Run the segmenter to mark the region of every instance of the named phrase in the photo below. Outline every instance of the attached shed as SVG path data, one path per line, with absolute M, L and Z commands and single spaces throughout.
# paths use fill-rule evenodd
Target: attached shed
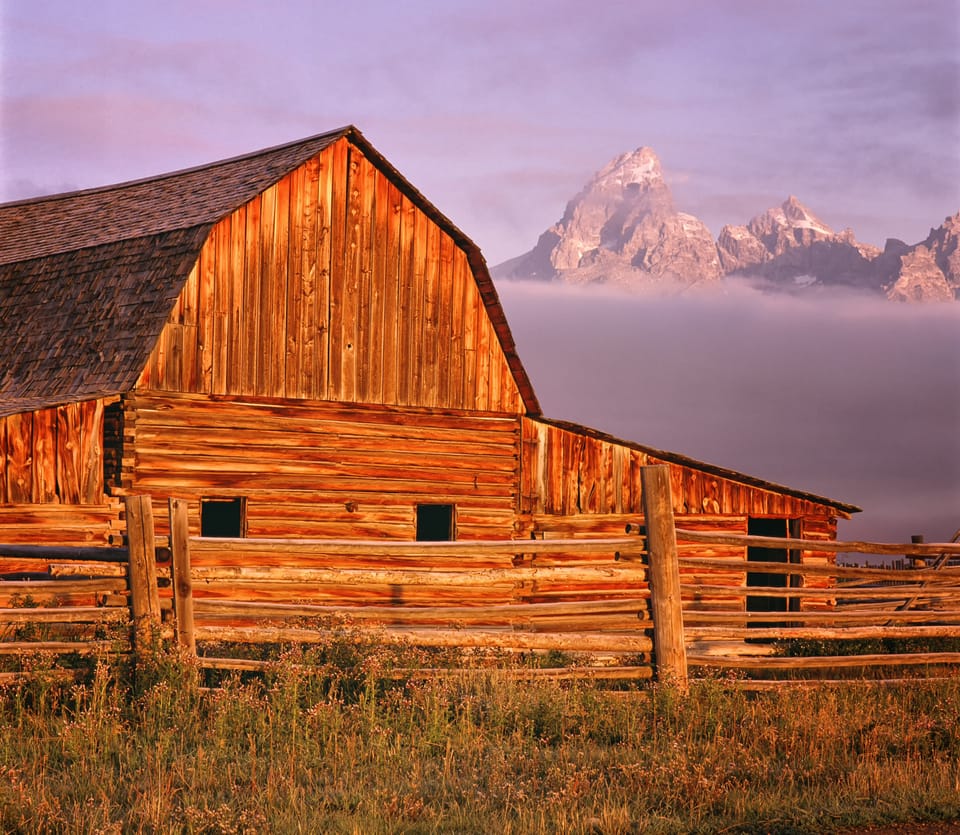
M 352 128 L 348 127 L 275 148 L 147 180 L 0 205 L 0 542 L 40 540 L 60 544 L 103 542 L 117 529 L 120 496 L 146 493 L 156 499 L 159 522 L 168 496 L 189 499 L 192 534 L 251 537 L 491 539 L 618 533 L 641 512 L 639 467 L 664 462 L 671 468 L 676 515 L 690 528 L 833 539 L 837 522 L 859 508 L 542 417 L 480 250 Z M 829 554 L 806 552 L 797 559 L 827 561 Z

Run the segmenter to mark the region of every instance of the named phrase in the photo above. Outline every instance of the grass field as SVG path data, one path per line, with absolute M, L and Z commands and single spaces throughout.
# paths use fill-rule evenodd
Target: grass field
M 960 680 L 879 686 L 857 685 L 747 693 L 722 678 L 694 682 L 688 696 L 648 684 L 612 691 L 589 685 L 520 680 L 504 671 L 457 673 L 420 681 L 397 681 L 387 674 L 391 654 L 371 647 L 357 655 L 308 657 L 291 650 L 265 676 L 227 678 L 217 688 L 203 689 L 191 664 L 165 656 L 136 671 L 101 662 L 81 684 L 61 684 L 46 676 L 0 691 L 0 831 L 84 833 L 192 832 L 201 833 L 556 833 L 821 832 L 870 823 L 960 819 Z

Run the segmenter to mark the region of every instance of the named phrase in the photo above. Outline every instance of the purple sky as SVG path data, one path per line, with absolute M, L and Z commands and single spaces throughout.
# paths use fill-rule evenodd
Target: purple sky
M 836 230 L 851 226 L 861 241 L 881 245 L 888 236 L 915 243 L 960 207 L 960 0 L 809 0 L 802 4 L 752 0 L 537 0 L 292 1 L 168 0 L 162 4 L 112 0 L 0 0 L 0 201 L 105 184 L 192 166 L 353 124 L 496 264 L 530 249 L 594 172 L 616 155 L 645 144 L 658 152 L 679 209 L 700 216 L 717 235 L 723 223 L 741 223 L 793 193 Z M 643 300 L 508 286 L 501 292 L 524 361 L 547 413 L 857 505 L 867 511 L 840 534 L 898 541 L 916 532 L 943 539 L 960 525 L 960 305 L 922 310 L 847 299 L 820 299 L 816 306 L 733 296 L 719 302 Z
M 491 265 L 528 250 L 593 172 L 619 153 L 647 144 L 658 152 L 680 209 L 700 216 L 717 235 L 723 223 L 741 223 L 794 193 L 837 230 L 850 225 L 862 241 L 882 245 L 887 236 L 917 242 L 960 205 L 960 0 L 809 0 L 801 5 L 755 0 L 614 0 L 462 1 L 439 0 L 264 3 L 260 0 L 167 0 L 163 3 L 59 0 L 0 1 L 1 120 L 0 200 L 121 181 L 219 159 L 352 123 L 482 248 Z

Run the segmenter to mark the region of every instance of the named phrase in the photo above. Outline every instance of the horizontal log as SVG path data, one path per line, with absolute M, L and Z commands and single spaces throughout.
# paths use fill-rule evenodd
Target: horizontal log
M 878 626 L 751 628 L 721 627 L 685 627 L 685 638 L 691 640 L 712 639 L 716 640 L 761 639 L 784 640 L 799 639 L 834 640 L 895 638 L 960 637 L 960 623 L 953 625 L 917 626 Z
M 71 681 L 75 681 L 83 672 L 79 670 L 49 669 L 50 670 L 36 671 L 0 672 L 0 686 L 25 682 L 34 680 L 41 677 L 45 680 L 51 679 L 62 682 Z
M 40 594 L 75 594 L 120 591 L 125 591 L 127 587 L 125 579 L 103 578 L 94 579 L 50 580 L 16 580 L 10 581 L 0 580 L 0 596 L 6 596 L 17 595 L 24 596 Z
M 892 621 L 909 622 L 946 623 L 960 621 L 960 610 L 955 609 L 933 610 L 911 610 L 899 611 L 879 610 L 857 611 L 850 607 L 825 611 L 771 612 L 701 612 L 694 610 L 684 610 L 683 615 L 685 627 L 696 623 L 707 624 L 779 623 L 786 621 L 810 624 L 872 624 Z
M 853 656 L 767 657 L 754 658 L 748 657 L 717 657 L 702 655 L 688 654 L 689 665 L 701 666 L 763 670 L 791 670 L 833 668 L 851 668 L 885 666 L 942 665 L 960 665 L 960 653 L 904 653 L 876 654 Z
M 10 543 L 1 543 L 0 548 L 0 557 L 13 558 L 23 558 L 56 561 L 86 561 L 116 563 L 124 563 L 128 561 L 129 555 L 128 549 L 123 547 L 99 546 L 52 546 Z
M 863 568 L 830 564 L 826 565 L 813 565 L 808 562 L 794 563 L 717 559 L 702 557 L 685 557 L 681 555 L 679 561 L 681 569 L 702 568 L 720 571 L 746 571 L 751 573 L 784 574 L 806 577 L 822 577 L 841 580 L 848 577 L 850 586 L 863 582 L 922 582 L 960 585 L 960 568 L 918 569 Z M 840 586 L 848 584 L 841 581 Z
M 190 537 L 191 553 L 231 553 L 242 554 L 261 551 L 276 553 L 300 554 L 312 552 L 331 555 L 394 556 L 400 555 L 425 559 L 433 559 L 445 557 L 502 556 L 512 557 L 518 554 L 545 554 L 569 552 L 581 554 L 642 555 L 644 546 L 637 538 L 622 538 L 543 540 L 461 540 L 437 542 L 413 542 L 406 540 L 302 540 L 231 538 L 210 538 Z
M 92 655 L 101 654 L 116 654 L 129 651 L 129 645 L 127 641 L 98 641 L 35 641 L 13 642 L 0 642 L 0 655 L 28 655 L 33 656 L 39 653 Z
M 393 570 L 297 568 L 280 568 L 256 566 L 236 566 L 192 567 L 191 576 L 196 582 L 267 583 L 306 583 L 355 585 L 428 586 L 483 586 L 489 584 L 517 584 L 539 580 L 569 583 L 607 581 L 630 583 L 646 582 L 645 570 L 612 564 L 588 568 L 575 567 L 546 567 L 480 568 L 470 571 L 398 569 Z
M 871 588 L 861 588 L 845 589 L 841 587 L 816 588 L 806 587 L 735 586 L 726 586 L 711 584 L 693 584 L 681 583 L 681 590 L 684 595 L 709 595 L 715 597 L 748 597 L 862 600 L 904 600 L 914 595 L 918 590 L 915 585 Z M 960 589 L 929 587 L 924 590 L 923 598 L 951 598 L 960 602 Z
M 0 624 L 55 623 L 127 623 L 130 617 L 129 609 L 125 607 L 56 607 L 50 608 L 35 607 L 31 608 L 0 608 Z
M 251 616 L 278 617 L 329 617 L 346 621 L 388 618 L 395 619 L 436 616 L 456 620 L 480 616 L 488 617 L 523 618 L 547 621 L 551 619 L 580 615 L 644 613 L 644 620 L 649 607 L 648 596 L 636 595 L 632 598 L 614 600 L 549 603 L 526 603 L 473 606 L 411 607 L 382 606 L 345 607 L 280 603 L 252 602 L 203 598 L 196 598 L 195 612 L 229 612 Z
M 122 564 L 94 562 L 92 563 L 51 563 L 48 567 L 49 574 L 53 577 L 88 577 L 92 576 L 105 577 L 127 577 L 127 566 Z
M 960 543 L 892 544 L 855 541 L 813 540 L 754 536 L 738 534 L 722 534 L 693 531 L 677 527 L 676 532 L 678 540 L 711 544 L 738 545 L 779 550 L 801 550 L 843 553 L 849 552 L 869 554 L 903 556 L 938 556 L 942 554 L 950 554 L 960 557 Z
M 853 684 L 858 688 L 871 687 L 907 686 L 911 687 L 924 686 L 939 686 L 944 683 L 957 681 L 954 676 L 935 676 L 925 675 L 921 677 L 868 679 L 864 678 L 853 680 L 849 678 L 830 679 L 818 677 L 799 679 L 732 679 L 725 682 L 725 686 L 747 691 L 765 691 L 798 688 L 807 689 L 829 687 L 840 687 L 849 690 Z
M 469 676 L 485 676 L 530 679 L 568 680 L 605 680 L 609 681 L 644 680 L 652 678 L 652 666 L 633 666 L 538 668 L 415 668 L 383 671 L 384 677 L 423 679 Z M 247 659 L 201 656 L 198 660 L 198 666 L 205 669 L 216 669 L 240 671 L 263 671 L 275 667 L 275 662 Z
M 583 651 L 648 652 L 652 649 L 652 639 L 642 634 L 633 635 L 581 633 L 533 633 L 508 630 L 447 630 L 383 628 L 366 637 L 383 643 L 441 647 L 471 647 Z M 279 627 L 222 627 L 196 626 L 197 641 L 210 640 L 244 643 L 325 643 L 331 638 L 326 630 L 317 630 Z

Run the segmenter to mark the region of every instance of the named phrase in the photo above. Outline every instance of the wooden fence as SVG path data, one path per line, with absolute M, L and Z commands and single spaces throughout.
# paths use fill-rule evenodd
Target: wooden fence
M 582 539 L 421 542 L 374 540 L 209 539 L 189 536 L 186 501 L 170 499 L 169 542 L 156 545 L 149 497 L 125 499 L 127 538 L 124 547 L 51 548 L 37 545 L 0 545 L 0 655 L 127 653 L 156 645 L 157 636 L 174 640 L 208 667 L 255 669 L 263 663 L 230 657 L 211 647 L 233 644 L 321 643 L 328 640 L 334 624 L 347 620 L 361 633 L 387 643 L 524 653 L 562 652 L 572 663 L 562 670 L 525 669 L 523 674 L 628 679 L 658 678 L 685 686 L 689 667 L 826 674 L 840 668 L 960 665 L 960 652 L 794 657 L 775 654 L 774 641 L 796 640 L 960 638 L 960 569 L 947 563 L 960 554 L 957 544 L 879 545 L 704 533 L 675 528 L 666 467 L 648 467 L 642 472 L 645 526 L 631 525 L 622 537 Z M 925 566 L 903 571 L 756 560 L 755 548 L 800 555 L 805 551 L 898 555 Z M 45 570 L 11 574 L 3 566 L 25 561 Z M 717 547 L 743 558 L 696 556 Z

